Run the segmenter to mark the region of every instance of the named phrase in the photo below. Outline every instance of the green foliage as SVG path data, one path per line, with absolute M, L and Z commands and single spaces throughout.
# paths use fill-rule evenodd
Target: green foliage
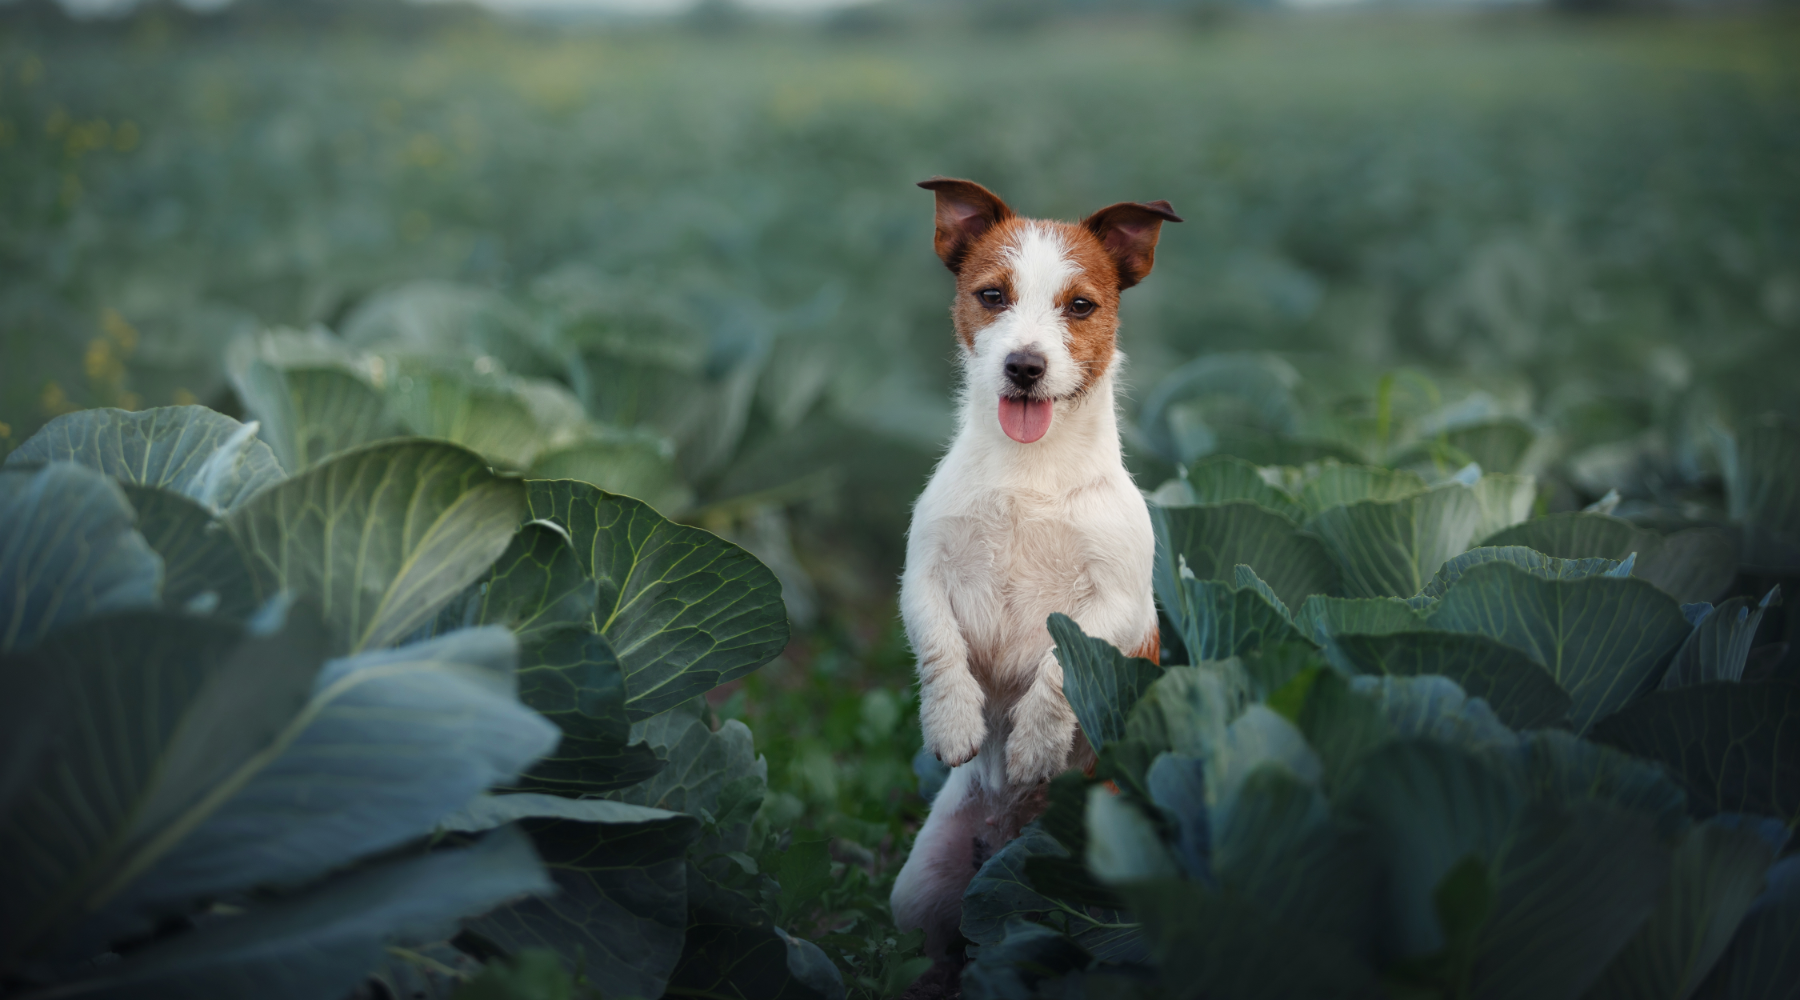
M 35 472 L 0 470 L 0 606 L 6 609 L 0 636 L 0 653 L 30 648 L 56 629 L 99 613 L 152 605 L 158 600 L 163 574 L 162 561 L 133 526 L 134 513 L 122 490 L 108 479 L 72 463 L 55 463 Z
M 1185 507 L 1155 507 L 1153 517 L 1159 539 L 1159 550 L 1180 557 L 1172 563 L 1158 566 L 1158 592 L 1167 607 L 1175 604 L 1181 562 L 1199 579 L 1229 579 L 1237 565 L 1251 566 L 1285 602 L 1298 606 L 1308 594 L 1337 591 L 1337 571 L 1317 540 L 1300 532 L 1295 523 L 1255 503 L 1246 500 Z
M 343 994 L 392 953 L 468 978 L 426 954 L 448 938 L 501 964 L 464 985 L 474 992 L 659 996 L 667 986 L 800 998 L 843 996 L 842 976 L 827 954 L 774 922 L 810 919 L 812 901 L 838 882 L 822 842 L 774 848 L 759 814 L 768 772 L 740 721 L 719 725 L 692 695 L 764 663 L 787 639 L 778 582 L 754 557 L 704 531 L 671 524 L 639 502 L 571 482 L 527 484 L 497 475 L 467 448 L 429 440 L 380 441 L 316 457 L 286 480 L 251 427 L 191 406 L 137 415 L 104 410 L 63 419 L 13 455 L 5 472 L 12 622 L 0 665 L 11 776 L 0 802 L 0 842 L 8 846 L 0 975 L 85 995 Z M 88 955 L 154 931 L 157 940 L 118 962 L 63 965 L 60 955 Z M 755 851 L 782 881 L 719 882 L 739 861 L 756 873 Z M 196 919 L 214 899 L 258 892 L 223 919 Z M 903 955 L 874 954 L 879 975 Z
M 1403 995 L 1408 997 L 1722 995 L 1725 981 L 1766 982 L 1790 957 L 1772 942 L 1787 890 L 1770 882 L 1793 815 L 1790 727 L 1789 683 L 1742 681 L 1751 634 L 1776 595 L 1686 607 L 1633 572 L 1638 556 L 1561 558 L 1518 545 L 1467 549 L 1472 530 L 1427 575 L 1404 546 L 1331 549 L 1344 580 L 1369 579 L 1352 560 L 1414 568 L 1396 594 L 1363 599 L 1308 593 L 1297 618 L 1249 566 L 1179 573 L 1172 617 L 1195 666 L 1140 667 L 1059 617 L 1049 622 L 1083 729 L 1102 734 L 1099 781 L 1072 773 L 1054 782 L 1045 818 L 984 865 L 964 900 L 964 933 L 982 946 L 968 981 L 991 996 L 1121 996 L 1154 981 L 1157 996 Z M 1407 477 L 1329 467 L 1260 470 L 1253 482 L 1308 484 L 1328 512 L 1396 502 L 1357 495 L 1419 488 Z M 1092 923 L 1100 912 L 1109 937 L 1141 943 L 1139 951 L 1107 953 Z M 1214 479 L 1256 493 L 1247 471 L 1220 461 Z M 1410 496 L 1468 495 L 1475 488 L 1455 481 Z M 1188 570 L 1186 555 L 1164 549 L 1169 563 Z
M 180 406 L 133 412 L 111 409 L 82 411 L 57 417 L 7 457 L 8 465 L 72 460 L 113 478 L 123 485 L 153 488 L 179 494 L 213 512 L 232 510 L 260 489 L 286 477 L 268 446 L 255 437 L 255 429 L 202 407 Z
M 582 568 L 597 586 L 592 625 L 617 651 L 626 686 L 628 711 L 635 719 L 655 715 L 740 676 L 768 661 L 788 643 L 788 624 L 779 584 L 771 571 L 752 555 L 704 530 L 669 522 L 641 501 L 613 495 L 580 481 L 530 482 L 528 515 L 557 524 L 568 536 Z
M 506 549 L 525 511 L 523 485 L 496 477 L 478 455 L 448 444 L 413 441 L 375 444 L 346 452 L 262 491 L 227 517 L 225 524 L 246 552 L 263 593 L 290 592 L 318 602 L 339 650 L 357 651 L 394 645 L 430 621 L 445 603 L 482 575 Z
M 1205 222 L 1165 234 L 1153 280 L 1127 298 L 1127 463 L 1154 495 L 1166 667 L 1053 625 L 1075 709 L 1118 795 L 1065 774 L 1043 821 L 976 881 L 970 996 L 1774 995 L 1796 979 L 1796 870 L 1729 813 L 1765 812 L 1793 825 L 1794 607 L 1756 602 L 1800 568 L 1795 344 L 1792 24 L 1751 17 L 1564 30 L 1526 15 L 1495 37 L 1460 19 L 1350 19 L 1323 34 L 1265 17 L 1226 25 L 1044 21 L 1022 38 L 914 28 L 907 13 L 845 55 L 790 27 L 696 40 L 652 27 L 558 37 L 406 7 L 246 4 L 212 22 L 158 5 L 131 20 L 69 27 L 31 3 L 0 8 L 0 500 L 0 731 L 19 776 L 0 781 L 8 873 L 6 989 L 337 995 L 382 961 L 439 970 L 476 997 L 655 993 L 897 996 L 919 972 L 918 938 L 894 930 L 884 900 L 919 815 L 914 707 L 890 593 L 909 500 L 952 423 L 939 271 L 913 179 L 938 170 L 981 178 L 1029 213 L 1071 217 L 1118 197 L 1167 197 Z M 98 750 L 124 748 L 140 768 L 107 781 L 157 808 L 118 837 L 104 809 L 55 851 L 113 850 L 90 868 L 115 897 L 58 889 L 62 864 L 20 868 L 54 805 L 42 761 L 72 761 L 86 792 Z M 444 769 L 412 781 L 348 748 L 355 774 L 320 776 L 291 754 L 318 747 L 393 746 Z M 243 856 L 283 808 L 293 821 L 280 879 Z M 495 923 L 455 939 L 491 964 L 477 976 L 442 943 L 461 916 Z M 75 967 L 133 931 L 155 926 L 121 957 Z M 1516 809 L 1469 810 L 1466 795 L 1499 788 Z M 19 910 L 68 897 L 68 920 Z M 265 773 L 316 793 L 298 808 Z M 121 739 L 73 748 L 80 725 Z M 249 768 L 237 791 L 205 768 Z M 1091 142 L 1094 121 L 1131 142 Z
M 1597 720 L 1615 712 L 1641 690 L 1648 688 L 1692 630 L 1673 600 L 1641 580 L 1592 577 L 1569 580 L 1545 580 L 1504 562 L 1473 567 L 1448 589 L 1427 620 L 1432 628 L 1486 635 L 1530 655 L 1553 676 L 1572 698 L 1570 720 L 1578 734 L 1586 731 Z

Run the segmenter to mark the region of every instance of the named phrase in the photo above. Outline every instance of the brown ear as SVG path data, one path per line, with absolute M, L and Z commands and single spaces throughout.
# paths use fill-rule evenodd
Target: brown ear
M 973 181 L 937 177 L 918 183 L 919 187 L 932 191 L 936 194 L 934 247 L 939 257 L 952 272 L 957 272 L 975 240 L 994 225 L 1014 216 L 1013 211 L 997 196 Z
M 1183 222 L 1166 200 L 1144 203 L 1122 202 L 1102 209 L 1083 220 L 1081 224 L 1097 236 L 1118 265 L 1121 289 L 1128 288 L 1138 283 L 1151 272 L 1162 221 Z

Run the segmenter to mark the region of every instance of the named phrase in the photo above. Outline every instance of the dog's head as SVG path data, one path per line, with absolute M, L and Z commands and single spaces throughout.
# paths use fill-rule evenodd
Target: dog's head
M 1014 441 L 1031 444 L 1044 436 L 1059 405 L 1077 401 L 1106 374 L 1115 357 L 1120 293 L 1149 275 L 1162 221 L 1182 221 L 1166 201 L 1114 204 L 1076 223 L 1020 218 L 998 197 L 975 182 L 938 178 L 919 183 L 936 195 L 935 251 L 958 280 L 952 315 L 964 356 L 969 392 L 996 400 L 1000 428 Z

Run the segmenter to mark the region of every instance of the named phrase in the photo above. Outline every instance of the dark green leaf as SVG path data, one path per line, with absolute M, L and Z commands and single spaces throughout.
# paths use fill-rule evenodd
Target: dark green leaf
M 285 477 L 270 448 L 255 437 L 256 429 L 201 406 L 173 406 L 133 412 L 119 409 L 84 410 L 56 417 L 6 458 L 6 465 L 71 460 L 100 472 L 124 484 L 157 488 L 179 494 L 211 511 L 233 509 L 254 492 Z
M 1434 995 L 1465 996 L 1469 993 L 1480 933 L 1493 913 L 1497 888 L 1486 858 L 1473 853 L 1451 868 L 1439 884 L 1433 898 L 1438 919 L 1446 938 L 1445 947 L 1432 955 L 1394 965 L 1387 970 L 1390 977 Z
M 101 613 L 157 604 L 163 573 L 162 561 L 134 528 L 135 513 L 119 487 L 105 476 L 73 463 L 56 462 L 36 471 L 0 471 L 0 653 L 30 648 L 56 628 Z
M 1326 788 L 1336 790 L 1365 755 L 1377 747 L 1395 738 L 1396 733 L 1373 698 L 1352 690 L 1349 681 L 1327 670 L 1316 676 L 1308 691 L 1295 721 L 1308 742 L 1320 756 Z
M 1308 638 L 1330 649 L 1329 637 L 1339 634 L 1383 635 L 1388 633 L 1418 631 L 1424 627 L 1424 616 L 1399 598 L 1338 598 L 1317 595 L 1308 598 L 1295 619 L 1296 627 Z
M 616 650 L 624 676 L 628 707 L 634 718 L 646 718 L 747 673 L 775 657 L 788 642 L 788 624 L 778 581 L 769 569 L 744 550 L 704 530 L 667 521 L 646 504 L 575 481 L 530 481 L 530 517 L 554 521 L 568 532 L 584 569 L 599 587 L 594 623 Z
M 549 868 L 557 892 L 546 898 L 532 898 L 494 911 L 468 925 L 471 931 L 513 953 L 530 948 L 547 948 L 559 954 L 569 969 L 580 969 L 605 995 L 659 997 L 681 954 L 687 922 L 687 848 L 700 834 L 700 821 L 681 815 L 623 823 L 593 823 L 562 819 L 533 819 L 522 822 Z
M 1654 680 L 1691 629 L 1672 599 L 1643 580 L 1602 577 L 1543 579 L 1504 561 L 1473 567 L 1447 591 L 1427 621 L 1431 628 L 1483 634 L 1524 651 L 1542 664 L 1573 699 L 1569 718 L 1576 733 L 1584 733 L 1599 719 L 1619 709 Z
M 1482 932 L 1474 978 L 1476 997 L 1485 1000 L 1518 997 L 1573 1000 L 1583 995 L 1654 910 L 1669 868 L 1669 852 L 1656 835 L 1649 819 L 1597 802 L 1585 802 L 1564 810 L 1529 808 L 1500 856 L 1489 861 L 1497 866 L 1498 892 L 1493 915 Z
M 1566 718 L 1572 701 L 1545 669 L 1520 650 L 1481 635 L 1430 631 L 1412 631 L 1377 635 L 1337 635 L 1333 640 L 1336 649 L 1357 672 L 1398 676 L 1442 675 L 1454 681 L 1471 696 L 1486 699 L 1502 722 L 1514 729 L 1540 728 Z
M 168 607 L 215 611 L 228 617 L 244 619 L 254 612 L 258 604 L 257 584 L 249 563 L 234 537 L 204 507 L 182 495 L 153 487 L 124 485 L 124 491 L 138 514 L 138 529 L 152 549 L 162 558 L 164 567 L 163 600 Z
M 1066 615 L 1056 613 L 1049 616 L 1047 626 L 1056 645 L 1055 654 L 1063 670 L 1064 690 L 1083 732 L 1098 754 L 1107 744 L 1123 739 L 1128 714 L 1147 688 L 1163 674 L 1163 668 L 1144 659 L 1126 656 L 1104 640 L 1088 636 Z
M 62 985 L 57 996 L 118 1000 L 177 1000 L 194 997 L 255 997 L 273 1000 L 307 1000 L 344 995 L 382 961 L 384 947 L 394 942 L 438 939 L 455 932 L 457 920 L 486 910 L 507 899 L 552 889 L 527 839 L 513 831 L 502 829 L 469 849 L 435 852 L 337 876 L 305 891 L 257 906 L 241 916 L 207 922 L 204 926 L 135 952 L 122 961 L 100 966 L 94 977 Z
M 506 630 L 492 627 L 453 633 L 428 642 L 331 661 L 318 675 L 310 702 L 265 747 L 204 789 L 207 797 L 170 817 L 171 826 L 187 833 L 159 858 L 147 858 L 111 908 L 119 912 L 154 915 L 198 898 L 248 886 L 296 883 L 430 832 L 439 820 L 487 787 L 510 779 L 556 743 L 555 727 L 519 703 L 515 694 L 516 641 Z M 200 724 L 219 725 L 215 717 L 199 716 Z
M 559 528 L 547 523 L 533 522 L 524 524 L 486 574 L 440 611 L 435 626 L 437 631 L 488 624 L 506 625 L 526 643 L 565 626 L 590 627 L 596 590 L 569 541 Z
M 1286 605 L 1267 583 L 1258 576 L 1250 566 L 1239 564 L 1233 568 L 1233 577 L 1230 582 L 1238 589 L 1249 589 L 1255 591 L 1280 612 L 1283 616 L 1291 620 L 1292 616 Z
M 1145 782 L 1153 803 L 1162 810 L 1175 831 L 1175 852 L 1189 879 L 1214 884 L 1211 859 L 1212 835 L 1209 810 L 1206 798 L 1205 763 L 1201 757 L 1164 752 L 1156 757 L 1147 773 Z
M 1333 938 L 1363 952 L 1372 937 L 1377 914 L 1371 905 L 1376 893 L 1375 866 L 1357 839 L 1345 836 L 1333 825 L 1324 794 L 1285 767 L 1265 765 L 1254 770 L 1237 791 L 1228 809 L 1219 809 L 1212 868 L 1221 886 L 1247 899 L 1284 926 Z
M 520 788 L 574 795 L 596 795 L 636 785 L 657 774 L 665 764 L 652 747 L 632 737 L 622 676 L 607 639 L 582 627 L 568 627 L 545 631 L 522 645 L 519 699 L 554 722 L 563 732 L 557 748 L 537 763 L 519 782 Z
M 1383 996 L 1368 965 L 1344 942 L 1274 922 L 1255 905 L 1232 893 L 1207 891 L 1177 881 L 1131 887 L 1128 898 L 1144 922 L 1146 935 L 1159 965 L 1163 997 L 1178 1000 L 1229 997 L 1239 1000 L 1284 1000 L 1301 997 L 1329 1000 L 1352 998 L 1374 1000 Z
M 1190 655 L 1196 662 L 1225 659 L 1254 651 L 1268 643 L 1311 644 L 1279 609 L 1272 605 L 1254 589 L 1236 589 L 1229 583 L 1183 577 L 1178 582 L 1178 603 L 1172 610 Z
M 755 755 L 751 732 L 740 722 L 730 719 L 713 732 L 704 714 L 703 705 L 693 702 L 633 726 L 633 736 L 642 739 L 669 764 L 647 781 L 611 794 L 616 800 L 718 819 L 728 810 L 733 783 L 748 778 L 760 785 L 767 782 L 767 762 Z M 714 846 L 710 853 L 744 849 L 747 818 L 734 829 L 722 832 L 730 842 Z
M 555 953 L 544 949 L 527 949 L 508 959 L 497 959 L 488 963 L 480 973 L 457 989 L 451 1000 L 575 1000 L 575 981 Z
M 1588 997 L 1594 1000 L 1631 1000 L 1642 996 L 1685 1000 L 1695 992 L 1729 944 L 1739 924 L 1763 888 L 1765 875 L 1787 833 L 1775 820 L 1717 817 L 1695 826 L 1675 849 L 1672 868 L 1654 913 L 1609 966 Z M 1779 834 L 1772 840 L 1759 826 L 1772 825 Z
M 1286 517 L 1245 500 L 1215 505 L 1152 509 L 1152 519 L 1158 536 L 1156 590 L 1166 609 L 1178 606 L 1177 582 L 1182 559 L 1198 579 L 1233 581 L 1235 565 L 1249 565 L 1289 606 L 1298 607 L 1310 594 L 1335 592 L 1338 586 L 1337 571 L 1317 540 L 1304 534 Z
M 669 993 L 678 996 L 766 998 L 770 1000 L 844 1000 L 845 990 L 840 973 L 820 948 L 783 930 L 744 896 L 716 884 L 690 864 L 689 871 L 690 924 L 679 963 L 669 981 Z
M 1323 652 L 1308 642 L 1266 642 L 1260 648 L 1238 657 L 1243 673 L 1256 696 L 1269 699 L 1288 686 L 1299 676 L 1317 670 L 1329 669 L 1330 664 Z
M 1727 439 L 1721 454 L 1729 510 L 1732 518 L 1745 527 L 1744 562 L 1750 567 L 1788 573 L 1800 570 L 1800 427 L 1771 416 Z
M 1092 957 L 1070 938 L 1052 929 L 1016 917 L 1009 920 L 1000 939 L 981 948 L 972 963 L 964 969 L 961 979 L 962 995 L 972 1000 L 1032 1000 L 1036 995 L 1035 987 L 1040 982 L 1085 968 Z
M 1344 593 L 1356 597 L 1408 597 L 1419 592 L 1447 560 L 1469 548 L 1483 519 L 1482 506 L 1473 489 L 1458 483 L 1450 483 L 1400 500 L 1371 500 L 1325 509 L 1307 523 L 1308 530 L 1321 537 L 1342 574 Z
M 416 630 L 487 570 L 511 543 L 525 506 L 522 484 L 494 477 L 481 457 L 453 445 L 420 440 L 379 443 L 339 456 L 256 495 L 228 517 L 226 522 L 249 556 L 265 592 L 286 590 L 318 601 L 342 651 L 392 646 Z
M 1791 1000 L 1800 981 L 1800 856 L 1787 857 L 1767 872 L 1766 888 L 1750 907 L 1725 953 L 1699 995 L 1707 1000 Z
M 10 955 L 42 947 L 97 906 L 110 900 L 169 851 L 172 842 L 218 806 L 207 797 L 265 764 L 272 745 L 307 703 L 329 642 L 324 630 L 298 613 L 276 635 L 253 635 L 229 622 L 140 612 L 100 618 L 58 634 L 30 653 L 0 660 L 0 726 L 13 740 L 0 780 L 0 883 L 0 940 Z
M 779 906 L 785 922 L 792 917 L 810 913 L 817 908 L 819 896 L 832 885 L 830 846 L 830 837 L 804 831 L 796 831 L 788 848 L 782 852 L 771 873 L 780 885 Z
M 1428 608 L 1429 602 L 1437 600 L 1466 573 L 1475 567 L 1496 562 L 1501 562 L 1516 566 L 1540 578 L 1553 580 L 1578 579 L 1594 576 L 1622 576 L 1621 562 L 1603 558 L 1561 559 L 1518 545 L 1484 546 L 1469 550 L 1447 561 L 1412 603 Z
M 1069 858 L 1068 851 L 1038 825 L 1033 824 L 984 863 L 963 895 L 962 935 L 983 946 L 1000 942 L 1010 919 L 1046 919 L 1066 928 L 1073 939 L 1097 958 L 1111 962 L 1142 961 L 1147 955 L 1136 924 L 1119 912 L 1067 902 L 1044 895 L 1033 886 L 1025 871 L 1028 859 L 1035 857 Z
M 1238 661 L 1221 661 L 1194 667 L 1169 667 L 1134 700 L 1125 719 L 1123 737 L 1147 747 L 1152 755 L 1166 751 L 1211 758 L 1224 739 L 1227 728 L 1253 700 L 1254 692 Z
M 1712 683 L 1644 695 L 1595 727 L 1594 739 L 1666 764 L 1681 780 L 1697 815 L 1734 812 L 1779 816 L 1791 822 L 1800 817 L 1800 727 L 1793 723 L 1800 715 L 1800 685 L 1775 682 L 1751 684 Z
M 1391 959 L 1416 959 L 1439 952 L 1447 943 L 1433 903 L 1435 891 L 1454 866 L 1473 853 L 1493 863 L 1502 849 L 1524 803 L 1523 794 L 1513 781 L 1464 750 L 1428 739 L 1389 743 L 1366 756 L 1346 794 L 1345 810 L 1372 830 L 1373 844 L 1388 872 L 1389 913 L 1381 928 L 1383 952 Z
M 1659 685 L 1661 691 L 1708 682 L 1737 682 L 1741 680 L 1750 650 L 1765 611 L 1772 605 L 1780 605 L 1780 589 L 1777 584 L 1758 603 L 1747 597 L 1732 598 L 1706 614 L 1678 651 Z
M 1520 735 L 1519 746 L 1520 773 L 1532 798 L 1565 807 L 1587 800 L 1599 800 L 1650 819 L 1662 841 L 1673 844 L 1688 827 L 1687 798 L 1679 785 L 1656 764 L 1556 729 Z
M 1710 601 L 1728 586 L 1736 573 L 1737 543 L 1730 533 L 1718 529 L 1690 528 L 1665 536 L 1616 517 L 1595 512 L 1565 512 L 1529 520 L 1486 538 L 1483 546 L 1523 546 L 1552 557 L 1570 560 L 1597 558 L 1621 561 L 1636 553 L 1633 575 L 1645 579 L 1683 603 Z

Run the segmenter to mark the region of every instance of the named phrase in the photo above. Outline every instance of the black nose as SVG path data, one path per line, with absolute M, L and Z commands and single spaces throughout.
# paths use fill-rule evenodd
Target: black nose
M 1029 389 L 1039 381 L 1045 373 L 1046 363 L 1044 357 L 1036 352 L 1024 351 L 1016 351 L 1009 354 L 1005 361 L 1005 372 L 1011 382 L 1018 388 Z

